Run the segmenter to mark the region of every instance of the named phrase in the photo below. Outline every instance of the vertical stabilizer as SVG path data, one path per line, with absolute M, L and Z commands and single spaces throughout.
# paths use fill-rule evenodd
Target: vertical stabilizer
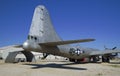
M 29 35 L 33 36 L 34 38 L 34 36 L 38 38 L 39 39 L 39 43 L 47 42 L 60 41 L 60 39 L 56 33 L 56 32 L 53 27 L 52 24 L 51 20 L 49 16 L 49 14 L 47 10 L 44 6 L 40 5 L 36 7 L 34 13 L 31 25 Z

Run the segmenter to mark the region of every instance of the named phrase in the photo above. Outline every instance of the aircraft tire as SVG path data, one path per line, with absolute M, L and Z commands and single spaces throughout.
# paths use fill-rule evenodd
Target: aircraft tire
M 71 62 L 75 62 L 75 59 L 73 59 L 69 58 L 70 63 Z
M 105 62 L 110 63 L 110 58 L 108 57 L 102 56 L 102 62 Z
M 97 58 L 95 57 L 93 57 L 93 62 L 96 63 L 97 62 Z

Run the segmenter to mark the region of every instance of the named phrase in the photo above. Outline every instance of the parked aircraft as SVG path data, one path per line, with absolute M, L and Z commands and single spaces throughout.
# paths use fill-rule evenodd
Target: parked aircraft
M 107 49 L 104 51 L 99 51 L 98 49 L 86 48 L 80 48 L 82 47 L 77 48 L 70 45 L 71 44 L 76 43 L 80 43 L 93 41 L 96 40 L 91 38 L 85 39 L 73 40 L 69 40 L 65 41 L 60 38 L 57 34 L 52 24 L 48 11 L 45 7 L 46 6 L 40 5 L 36 7 L 34 13 L 30 29 L 27 40 L 22 44 L 24 45 L 15 45 L 14 48 L 20 48 L 20 50 L 19 51 L 23 53 L 26 57 L 28 62 L 29 61 L 32 61 L 33 55 L 32 56 L 31 51 L 34 51 L 43 53 L 44 56 L 43 59 L 47 57 L 49 54 L 61 56 L 69 58 L 69 61 L 75 62 L 79 62 L 84 60 L 84 58 L 88 58 L 90 60 L 92 57 L 92 60 L 96 62 L 98 59 L 99 61 L 99 57 L 101 54 L 103 62 L 108 62 L 110 61 L 109 58 L 110 57 L 112 53 L 119 53 L 120 51 L 120 50 Z M 17 53 L 11 52 L 6 59 L 6 62 L 12 62 L 15 57 Z

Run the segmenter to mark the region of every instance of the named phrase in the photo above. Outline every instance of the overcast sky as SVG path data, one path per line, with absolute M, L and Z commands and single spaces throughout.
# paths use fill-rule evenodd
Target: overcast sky
M 104 45 L 105 45 L 110 48 L 117 46 L 119 49 L 120 47 L 120 1 L 118 0 L 0 0 L 0 47 L 15 44 L 22 44 L 27 38 L 27 37 L 31 23 L 31 22 L 35 7 L 39 5 L 44 5 L 48 10 L 50 14 L 52 21 L 53 25 L 55 28 L 57 32 L 61 37 L 64 40 L 83 39 L 84 38 L 95 38 L 96 40 L 97 41 L 86 43 L 79 44 L 81 45 L 81 46 L 94 48 L 103 49 L 104 49 Z

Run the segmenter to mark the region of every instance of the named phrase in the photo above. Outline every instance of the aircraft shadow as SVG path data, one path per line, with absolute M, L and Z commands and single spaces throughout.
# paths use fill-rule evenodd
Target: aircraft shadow
M 65 69 L 78 70 L 88 70 L 85 68 L 72 67 L 66 66 L 67 65 L 73 65 L 78 63 L 74 63 L 64 64 L 58 64 L 54 63 L 50 63 L 48 64 L 22 64 L 25 65 L 35 66 L 31 68 L 33 69 L 46 68 L 47 67 L 52 68 L 56 68 Z

